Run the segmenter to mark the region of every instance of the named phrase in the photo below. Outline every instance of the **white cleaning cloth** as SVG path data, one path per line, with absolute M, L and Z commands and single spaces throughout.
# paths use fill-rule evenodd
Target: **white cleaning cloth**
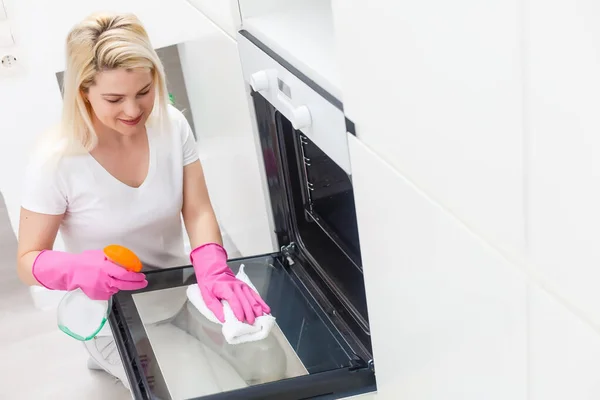
M 222 325 L 222 332 L 226 340 L 230 344 L 238 344 L 262 340 L 268 336 L 275 323 L 275 318 L 269 314 L 257 317 L 253 325 L 239 321 L 235 316 L 228 302 L 224 300 L 222 301 L 225 320 L 224 324 L 217 319 L 213 312 L 208 309 L 203 299 L 197 284 L 192 284 L 187 289 L 187 296 L 191 303 L 210 321 Z M 242 264 L 236 277 L 240 280 L 245 283 L 253 290 L 258 293 L 258 292 L 244 271 L 244 265 Z

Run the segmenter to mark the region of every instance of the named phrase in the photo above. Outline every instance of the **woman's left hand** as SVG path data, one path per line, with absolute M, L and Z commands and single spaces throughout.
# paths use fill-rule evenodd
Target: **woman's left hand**
M 225 322 L 221 300 L 227 300 L 237 319 L 250 324 L 254 324 L 256 318 L 270 312 L 270 308 L 255 291 L 243 282 L 237 279 L 227 264 L 227 254 L 223 247 L 215 243 L 208 243 L 193 250 L 190 256 L 202 297 L 207 306 L 221 322 Z

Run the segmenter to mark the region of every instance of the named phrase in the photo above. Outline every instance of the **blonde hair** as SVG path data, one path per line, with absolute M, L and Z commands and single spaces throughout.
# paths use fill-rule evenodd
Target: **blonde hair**
M 60 125 L 50 133 L 53 138 L 51 147 L 63 154 L 89 152 L 97 145 L 97 137 L 92 122 L 92 107 L 85 99 L 84 94 L 93 84 L 97 73 L 107 70 L 119 69 L 148 68 L 152 72 L 156 93 L 155 102 L 149 122 L 165 124 L 168 119 L 167 105 L 168 95 L 163 65 L 151 44 L 147 32 L 137 17 L 132 14 L 95 13 L 89 16 L 71 29 L 66 39 L 66 66 L 63 84 L 63 111 Z

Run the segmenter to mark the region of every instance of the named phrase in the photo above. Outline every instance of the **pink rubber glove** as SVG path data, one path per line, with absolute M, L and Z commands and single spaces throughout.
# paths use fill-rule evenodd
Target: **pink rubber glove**
M 48 289 L 70 291 L 79 288 L 92 300 L 107 300 L 120 290 L 137 290 L 146 287 L 148 283 L 144 274 L 127 271 L 126 269 L 115 264 L 108 259 L 102 250 L 92 250 L 77 254 L 56 251 L 44 250 L 37 256 L 32 268 L 32 273 L 36 280 Z
M 243 282 L 237 279 L 227 264 L 227 254 L 223 247 L 215 243 L 209 243 L 192 250 L 190 257 L 201 293 L 206 306 L 211 310 L 219 321 L 225 323 L 222 300 L 227 300 L 235 316 L 240 321 L 254 324 L 255 318 L 271 312 L 268 306 L 255 291 Z

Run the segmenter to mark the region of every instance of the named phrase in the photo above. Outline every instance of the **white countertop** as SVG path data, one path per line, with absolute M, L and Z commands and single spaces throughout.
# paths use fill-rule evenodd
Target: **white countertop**
M 272 50 L 307 76 L 320 86 L 338 99 L 342 101 L 341 83 L 336 59 L 333 20 L 330 1 L 324 0 L 303 0 L 298 6 L 283 12 L 277 12 L 249 18 L 243 20 L 243 27 Z

